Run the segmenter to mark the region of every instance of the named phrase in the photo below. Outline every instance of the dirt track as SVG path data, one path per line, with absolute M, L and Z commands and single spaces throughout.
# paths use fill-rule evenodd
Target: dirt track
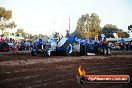
M 129 76 L 132 77 L 132 54 L 126 55 L 127 54 L 121 55 L 113 55 L 108 57 L 102 56 L 87 56 L 73 57 L 57 56 L 48 58 L 41 56 L 39 56 L 33 57 L 27 54 L 25 55 L 20 55 L 14 55 L 8 56 L 10 55 L 4 56 L 0 56 L 0 88 L 128 88 L 132 87 L 132 84 L 130 83 L 118 84 L 89 84 L 81 85 L 77 84 L 76 77 L 77 73 L 78 75 L 78 70 L 77 70 L 80 65 L 82 65 L 86 72 L 86 74 L 122 74 L 120 75 L 125 74 L 131 75 Z M 12 65 L 11 61 L 18 63 L 19 64 Z M 32 61 L 36 63 L 31 64 L 27 64 L 31 62 Z M 43 60 L 40 63 L 39 61 Z M 7 62 L 9 63 L 4 63 Z

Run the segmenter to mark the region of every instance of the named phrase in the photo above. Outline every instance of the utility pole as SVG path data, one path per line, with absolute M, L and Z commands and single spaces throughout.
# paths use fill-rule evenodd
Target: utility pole
M 55 20 L 54 23 L 53 34 L 55 31 Z
M 69 34 L 70 32 L 70 16 L 69 18 Z

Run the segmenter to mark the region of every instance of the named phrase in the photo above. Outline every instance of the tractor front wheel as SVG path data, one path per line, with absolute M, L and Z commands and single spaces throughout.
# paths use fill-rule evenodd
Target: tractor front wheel
M 106 55 L 107 55 L 107 49 L 105 47 L 103 50 L 103 54 Z
M 109 47 L 107 50 L 107 55 L 111 55 L 111 49 Z
M 51 49 L 49 48 L 47 48 L 46 52 L 46 56 L 49 56 L 47 57 L 51 56 Z
M 36 53 L 32 51 L 31 50 L 31 54 L 32 56 L 36 56 Z
M 36 49 L 32 49 L 31 54 L 32 56 L 36 56 Z

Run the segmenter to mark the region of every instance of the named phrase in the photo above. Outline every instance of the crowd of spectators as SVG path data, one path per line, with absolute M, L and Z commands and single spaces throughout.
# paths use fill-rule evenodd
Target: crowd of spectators
M 10 52 L 10 50 L 14 52 L 18 51 L 27 50 L 31 50 L 32 46 L 32 41 L 27 41 L 21 40 L 23 41 L 18 41 L 12 38 L 8 38 L 6 37 L 5 39 L 1 36 L 0 40 L 1 46 L 0 48 L 2 48 L 1 51 L 3 48 L 4 47 L 9 50 Z M 9 46 L 7 46 L 7 45 L 8 45 Z M 3 49 L 3 51 L 4 51 L 4 50 Z M 5 47 L 5 46 L 6 46 L 6 47 Z

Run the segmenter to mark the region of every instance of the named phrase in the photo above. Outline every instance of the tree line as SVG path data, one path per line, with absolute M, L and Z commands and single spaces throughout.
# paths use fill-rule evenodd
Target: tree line
M 119 36 L 117 37 L 122 37 L 126 38 L 130 37 L 129 32 L 131 31 L 132 33 L 132 25 L 128 26 L 128 31 L 126 32 L 121 29 L 119 29 L 116 25 L 112 24 L 108 24 L 104 25 L 105 26 L 101 28 L 100 26 L 101 20 L 97 14 L 95 13 L 90 14 L 92 15 L 88 14 L 82 15 L 78 20 L 76 30 L 72 33 L 77 32 L 77 36 L 83 38 L 97 38 L 100 33 L 105 34 L 106 38 L 114 38 L 113 32 L 114 33 L 115 33 Z
M 8 10 L 3 7 L 0 7 L 0 30 L 1 30 L 3 35 L 8 35 L 7 32 L 4 32 L 7 28 L 12 29 L 12 28 L 16 28 L 17 25 L 16 24 L 14 21 L 10 21 L 12 18 L 12 10 Z M 16 36 L 20 36 L 17 34 L 21 33 L 22 37 L 26 38 L 27 36 L 25 35 L 30 35 L 28 36 L 33 37 L 33 35 L 31 34 L 26 33 L 24 30 L 25 29 L 20 28 L 18 29 L 17 29 L 16 33 L 15 31 Z

